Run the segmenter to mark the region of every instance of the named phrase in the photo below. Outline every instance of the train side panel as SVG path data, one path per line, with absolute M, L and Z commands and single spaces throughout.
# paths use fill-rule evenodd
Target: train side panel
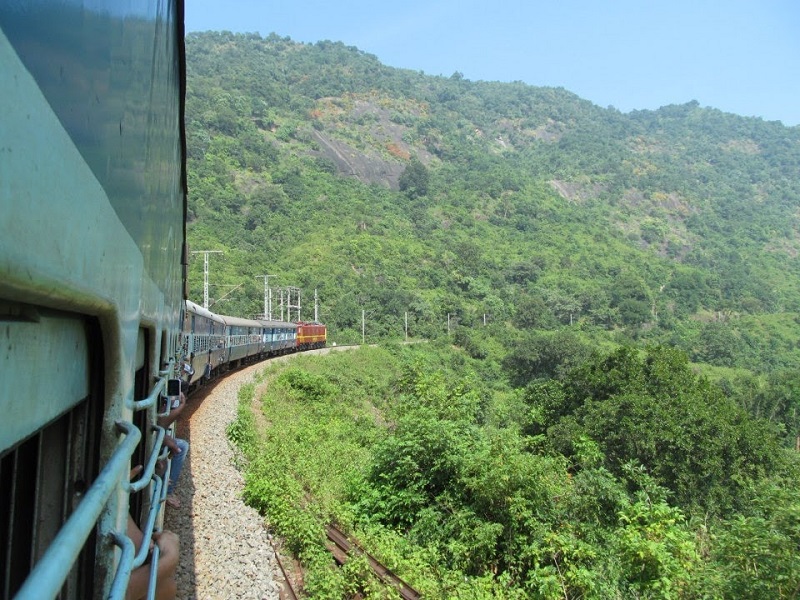
M 238 366 L 248 359 L 258 355 L 261 339 L 261 325 L 259 321 L 235 317 L 223 316 L 222 318 L 226 325 L 226 343 L 229 350 L 228 361 L 233 366 Z
M 228 350 L 226 346 L 226 326 L 224 320 L 219 316 L 187 299 L 183 323 L 182 350 L 184 367 L 182 371 L 182 379 L 189 386 L 193 385 L 204 379 L 212 378 L 226 364 L 228 356 Z
M 283 321 L 265 321 L 260 321 L 269 355 L 281 355 L 295 350 L 298 326 L 297 324 Z
M 131 462 L 158 450 L 152 431 L 158 397 L 175 364 L 182 294 L 185 199 L 182 122 L 183 54 L 183 2 L 170 1 L 133 8 L 102 0 L 90 4 L 54 2 L 0 3 L 0 207 L 0 318 L 5 338 L 1 363 L 0 410 L 4 416 L 0 445 L 0 597 L 101 599 L 124 595 L 124 577 L 112 586 L 122 556 L 116 545 L 124 536 L 133 496 L 139 516 L 160 505 L 151 469 L 134 483 L 138 491 L 131 496 L 128 481 Z

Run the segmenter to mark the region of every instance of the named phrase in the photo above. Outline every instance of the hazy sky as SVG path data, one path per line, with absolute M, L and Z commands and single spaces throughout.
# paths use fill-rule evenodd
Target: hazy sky
M 339 41 L 374 55 L 384 64 L 448 77 L 458 70 L 469 80 L 520 81 L 533 85 L 562 87 L 601 106 L 612 105 L 624 112 L 698 100 L 699 104 L 746 116 L 756 116 L 794 126 L 800 124 L 800 0 L 545 0 L 345 0 L 338 2 L 315 0 L 186 0 L 186 31 L 223 30 L 285 35 L 298 42 Z

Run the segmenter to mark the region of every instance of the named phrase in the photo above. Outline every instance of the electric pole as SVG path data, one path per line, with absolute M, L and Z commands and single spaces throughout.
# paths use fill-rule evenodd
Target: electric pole
M 300 314 L 301 308 L 300 301 L 301 299 L 300 288 L 296 287 L 287 287 L 287 320 L 291 321 L 291 309 L 296 307 L 297 311 L 297 321 L 300 321 Z M 292 293 L 295 292 L 296 296 L 296 304 L 292 304 Z
M 268 281 L 270 277 L 274 277 L 276 275 L 261 275 L 256 277 L 257 279 L 262 278 L 264 279 L 264 309 L 263 318 L 266 320 L 272 320 L 271 292 L 271 290 L 268 286 Z
M 209 254 L 216 253 L 224 254 L 222 251 L 192 251 L 192 254 L 204 254 L 204 275 L 203 298 L 203 307 L 208 310 L 209 302 Z

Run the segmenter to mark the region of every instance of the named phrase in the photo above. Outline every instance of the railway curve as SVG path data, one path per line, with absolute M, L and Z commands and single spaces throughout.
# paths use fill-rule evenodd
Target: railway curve
M 185 412 L 177 426 L 176 434 L 190 442 L 190 448 L 176 491 L 181 507 L 166 510 L 165 528 L 179 534 L 181 542 L 181 555 L 178 567 L 178 600 L 282 600 L 288 597 L 283 572 L 275 553 L 276 541 L 271 538 L 262 516 L 242 501 L 243 476 L 235 464 L 235 455 L 226 433 L 228 425 L 236 418 L 239 388 L 253 380 L 256 373 L 267 365 L 266 360 L 235 371 L 200 388 L 188 400 Z M 341 346 L 309 351 L 302 354 L 322 354 L 333 351 L 344 351 L 353 347 Z M 298 353 L 270 359 L 274 361 L 292 360 Z M 292 577 L 291 561 L 282 558 L 285 567 Z
M 186 414 L 178 424 L 177 435 L 189 441 L 190 448 L 177 489 L 180 508 L 168 508 L 164 526 L 181 536 L 181 554 L 177 575 L 179 600 L 279 600 L 282 577 L 263 517 L 242 501 L 243 479 L 234 462 L 234 452 L 226 436 L 227 425 L 236 417 L 238 389 L 251 381 L 256 371 L 265 367 L 263 362 L 239 370 L 198 390 L 187 402 Z

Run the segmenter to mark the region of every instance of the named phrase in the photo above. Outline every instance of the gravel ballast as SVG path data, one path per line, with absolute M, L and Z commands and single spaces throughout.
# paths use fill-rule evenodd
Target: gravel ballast
M 254 509 L 245 505 L 241 498 L 244 482 L 241 474 L 234 464 L 234 451 L 226 436 L 227 425 L 236 418 L 238 389 L 252 380 L 256 372 L 266 366 L 262 363 L 235 372 L 204 390 L 202 400 L 190 398 L 187 404 L 187 414 L 177 426 L 177 435 L 190 441 L 190 449 L 179 480 L 176 494 L 182 505 L 178 509 L 167 507 L 165 527 L 180 535 L 181 557 L 177 574 L 179 600 L 222 600 L 231 599 L 278 600 L 282 578 L 264 520 Z

